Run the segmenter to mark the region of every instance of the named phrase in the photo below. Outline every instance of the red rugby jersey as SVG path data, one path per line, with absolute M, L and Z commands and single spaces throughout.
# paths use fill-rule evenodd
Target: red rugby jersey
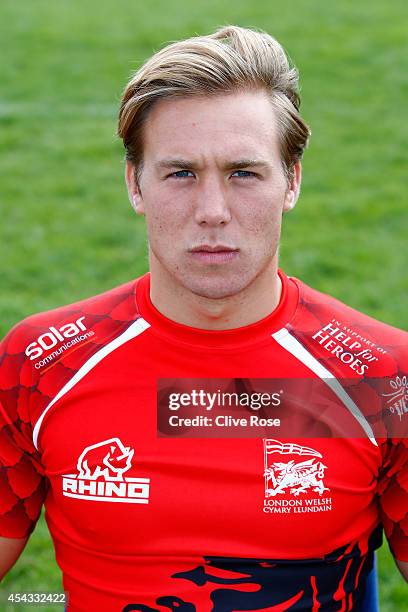
M 406 356 L 407 334 L 366 316 L 280 272 L 283 288 L 279 305 L 269 316 L 254 324 L 229 331 L 209 331 L 177 324 L 163 316 L 149 301 L 150 274 L 105 293 L 65 307 L 29 317 L 12 329 L 0 347 L 0 536 L 22 537 L 32 532 L 43 503 L 71 610 L 179 610 L 184 611 L 281 610 L 358 610 L 374 549 L 380 545 L 382 524 L 396 558 L 408 562 L 408 473 Z M 221 425 L 211 438 L 185 424 L 173 432 L 156 418 L 161 379 L 203 381 L 230 380 L 229 390 L 255 389 L 259 381 L 274 379 L 321 380 L 329 395 L 316 399 L 316 405 L 299 390 L 298 406 L 306 405 L 324 417 L 327 402 L 336 408 L 327 419 L 356 425 L 358 435 L 333 437 L 284 437 L 257 428 L 257 434 L 227 434 Z M 385 414 L 395 433 L 387 437 L 386 426 L 375 439 L 378 414 Z M 283 400 L 280 415 L 286 415 Z M 189 414 L 186 409 L 171 414 Z

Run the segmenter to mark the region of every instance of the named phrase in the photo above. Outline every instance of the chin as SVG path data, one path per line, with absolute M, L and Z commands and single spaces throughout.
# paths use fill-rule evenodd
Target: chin
M 246 288 L 249 283 L 244 282 L 242 278 L 231 279 L 221 278 L 217 279 L 201 278 L 196 278 L 192 279 L 183 279 L 183 284 L 186 289 L 198 296 L 210 299 L 224 299 L 238 294 Z

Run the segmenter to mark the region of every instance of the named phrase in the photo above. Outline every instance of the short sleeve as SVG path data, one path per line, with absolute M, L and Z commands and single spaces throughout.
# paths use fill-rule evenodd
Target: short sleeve
M 388 439 L 384 446 L 384 457 L 382 469 L 378 481 L 378 496 L 380 508 L 380 514 L 386 536 L 393 554 L 397 560 L 408 562 L 408 438 Z
M 30 380 L 24 369 L 26 358 L 22 348 L 24 344 L 19 326 L 15 326 L 0 344 L 0 536 L 15 538 L 27 537 L 36 525 L 47 491 L 47 483 L 41 463 L 41 457 L 32 442 L 32 425 L 30 421 L 29 403 L 31 387 Z

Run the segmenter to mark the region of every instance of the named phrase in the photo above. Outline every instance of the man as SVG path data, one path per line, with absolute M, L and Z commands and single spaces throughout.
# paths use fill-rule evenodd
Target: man
M 224 27 L 212 35 L 173 43 L 151 57 L 124 89 L 118 128 L 126 149 L 126 179 L 130 201 L 138 214 L 145 215 L 149 245 L 150 274 L 93 298 L 29 318 L 15 327 L 3 342 L 1 368 L 1 573 L 5 573 L 17 558 L 35 524 L 43 502 L 71 610 L 354 610 L 361 609 L 366 584 L 383 525 L 401 572 L 408 577 L 408 448 L 399 423 L 405 427 L 406 335 L 312 289 L 277 268 L 282 215 L 296 206 L 301 182 L 301 158 L 310 132 L 299 114 L 296 70 L 290 67 L 281 46 L 269 35 L 237 27 Z M 320 435 L 306 439 L 306 429 L 294 427 L 280 436 L 278 418 L 266 426 L 259 420 L 250 432 L 255 403 L 243 409 L 248 418 L 234 418 L 242 409 L 237 403 L 222 419 L 199 401 L 210 398 L 267 396 L 267 387 L 284 417 L 311 407 Z M 375 439 L 375 416 L 380 412 L 396 435 L 389 441 L 383 428 Z M 322 383 L 318 396 L 297 393 L 298 381 Z M 288 404 L 275 381 L 295 381 Z M 357 434 L 347 437 L 348 426 Z

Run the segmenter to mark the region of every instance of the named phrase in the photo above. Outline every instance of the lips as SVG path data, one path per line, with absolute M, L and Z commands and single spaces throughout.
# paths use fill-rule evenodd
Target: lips
M 225 245 L 200 245 L 190 250 L 191 257 L 198 262 L 205 264 L 221 264 L 229 262 L 235 259 L 239 255 L 239 250 Z
M 235 252 L 239 250 L 237 249 L 223 245 L 209 246 L 211 245 L 202 245 L 192 248 L 190 252 L 206 252 L 210 253 L 225 252 Z

